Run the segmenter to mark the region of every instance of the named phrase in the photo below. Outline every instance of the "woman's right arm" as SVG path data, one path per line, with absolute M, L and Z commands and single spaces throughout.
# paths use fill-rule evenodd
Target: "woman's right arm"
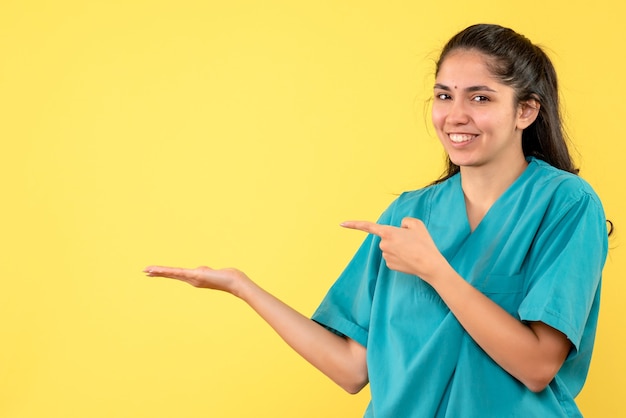
M 239 270 L 233 269 L 214 270 L 208 267 L 199 267 L 195 269 L 187 269 L 156 266 L 149 266 L 143 272 L 152 277 L 165 277 L 184 281 L 195 287 L 219 290 L 230 293 L 244 301 L 262 317 L 279 335 L 283 340 L 305 359 L 321 371 L 349 393 L 358 393 L 368 382 L 368 377 L 366 361 L 366 348 L 351 339 L 339 336 L 296 311 L 260 287 Z

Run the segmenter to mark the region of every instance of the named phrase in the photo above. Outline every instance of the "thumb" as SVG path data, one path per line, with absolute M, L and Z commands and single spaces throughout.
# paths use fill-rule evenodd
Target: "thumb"
M 421 221 L 418 219 L 410 217 L 404 217 L 401 223 L 401 227 L 407 229 L 415 229 L 420 226 Z

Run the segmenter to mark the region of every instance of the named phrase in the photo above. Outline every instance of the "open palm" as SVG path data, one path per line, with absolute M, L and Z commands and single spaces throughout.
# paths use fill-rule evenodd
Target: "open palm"
M 193 269 L 179 268 L 160 266 L 149 266 L 143 270 L 149 277 L 162 277 L 174 279 L 182 281 L 199 288 L 206 288 L 224 291 L 232 293 L 236 282 L 243 280 L 249 280 L 244 273 L 236 269 L 231 268 L 223 269 L 214 269 L 205 266 L 201 266 Z

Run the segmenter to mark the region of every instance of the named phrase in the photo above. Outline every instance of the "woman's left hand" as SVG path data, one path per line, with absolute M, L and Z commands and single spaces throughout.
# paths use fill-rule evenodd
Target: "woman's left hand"
M 427 282 L 435 275 L 439 268 L 448 263 L 436 246 L 423 222 L 419 219 L 406 217 L 402 220 L 401 227 L 397 227 L 366 221 L 344 221 L 341 226 L 366 232 L 381 237 L 380 248 L 388 267 L 393 270 L 418 276 Z

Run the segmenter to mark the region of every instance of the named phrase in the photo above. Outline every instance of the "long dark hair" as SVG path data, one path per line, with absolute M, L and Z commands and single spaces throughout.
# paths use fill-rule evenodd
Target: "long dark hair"
M 540 105 L 539 113 L 536 120 L 522 132 L 522 146 L 525 157 L 532 156 L 545 161 L 555 167 L 578 175 L 578 170 L 574 165 L 568 148 L 560 111 L 559 96 L 556 72 L 552 63 L 544 51 L 522 35 L 508 28 L 491 24 L 478 24 L 469 27 L 452 37 L 442 50 L 436 65 L 436 75 L 448 55 L 454 50 L 475 50 L 488 57 L 488 67 L 492 74 L 502 82 L 515 90 L 517 103 L 532 99 L 538 101 Z M 441 178 L 434 183 L 440 182 L 459 172 L 460 168 L 447 158 L 447 167 Z

